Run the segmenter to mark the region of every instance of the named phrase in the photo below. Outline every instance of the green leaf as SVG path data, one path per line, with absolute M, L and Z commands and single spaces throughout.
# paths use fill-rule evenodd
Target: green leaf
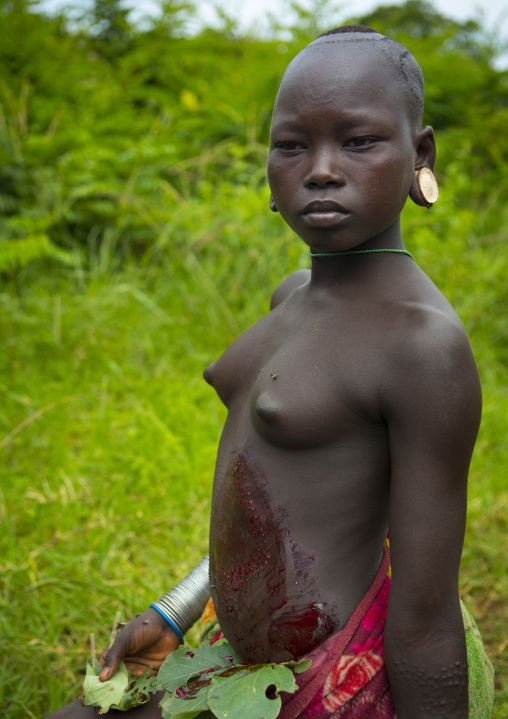
M 208 695 L 208 703 L 213 713 L 220 719 L 234 719 L 238 717 L 245 719 L 277 719 L 281 706 L 280 691 L 294 693 L 297 688 L 292 671 L 283 665 L 275 664 L 269 664 L 260 668 L 236 667 L 214 676 Z M 267 695 L 267 689 L 274 687 L 273 692 L 276 696 L 270 700 Z
M 121 662 L 119 668 L 112 678 L 104 682 L 99 681 L 99 675 L 102 669 L 96 660 L 89 659 L 87 662 L 85 679 L 83 685 L 85 706 L 90 706 L 101 707 L 100 715 L 106 713 L 112 705 L 118 705 L 122 700 L 125 692 L 129 685 L 130 680 L 130 676 L 125 664 Z
M 102 670 L 101 666 L 95 657 L 93 659 L 89 658 L 87 662 L 85 675 L 94 675 L 98 676 Z
M 130 673 L 122 662 L 114 676 L 106 682 L 100 682 L 99 678 L 102 668 L 96 659 L 87 660 L 85 681 L 83 685 L 85 705 L 90 706 L 101 707 L 100 714 L 105 714 L 111 709 L 126 711 L 149 701 L 151 695 L 156 689 L 156 677 L 149 677 L 150 667 L 136 680 L 131 679 Z
M 210 710 L 189 712 L 181 713 L 176 714 L 174 713 L 165 712 L 164 708 L 165 704 L 163 700 L 159 705 L 162 709 L 162 719 L 194 719 L 195 717 L 199 717 L 199 719 L 217 719 Z
M 170 693 L 160 703 L 163 719 L 186 719 L 214 717 L 221 719 L 227 716 L 245 719 L 273 719 L 278 715 L 281 706 L 280 691 L 294 692 L 297 688 L 293 672 L 301 673 L 311 666 L 311 660 L 294 661 L 283 664 L 263 664 L 251 665 L 239 664 L 239 659 L 226 640 L 212 646 L 205 644 L 191 652 L 182 648 L 169 656 L 159 671 L 158 688 L 168 689 Z M 268 687 L 271 698 L 266 695 Z
M 151 695 L 156 689 L 157 677 L 149 677 L 150 669 L 149 667 L 136 681 L 131 682 L 130 688 L 128 690 L 125 694 L 123 699 L 124 709 L 119 706 L 112 706 L 112 708 L 118 709 L 126 711 L 149 701 Z
M 233 663 L 238 662 L 239 658 L 227 641 L 212 646 L 205 644 L 191 652 L 185 648 L 178 649 L 169 655 L 162 665 L 158 674 L 157 689 L 166 689 L 172 692 L 176 689 L 185 685 L 191 676 L 215 667 L 231 667 Z
M 185 687 L 184 694 L 184 696 L 179 697 L 175 692 L 161 702 L 160 705 L 163 711 L 163 718 L 177 716 L 181 716 L 185 715 L 185 719 L 191 719 L 189 713 L 193 717 L 208 709 L 208 703 L 207 699 L 211 681 L 208 677 L 209 675 L 205 674 Z
M 305 660 L 290 662 L 285 662 L 284 665 L 291 669 L 294 674 L 299 674 L 303 673 L 309 669 L 312 664 L 312 660 L 309 659 Z

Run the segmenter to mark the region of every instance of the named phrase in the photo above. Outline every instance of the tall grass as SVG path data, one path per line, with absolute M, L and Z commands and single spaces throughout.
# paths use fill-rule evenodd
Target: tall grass
M 277 217 L 268 212 L 268 191 L 261 173 L 239 157 L 236 168 L 245 182 L 212 182 L 204 172 L 191 193 L 186 192 L 184 170 L 167 194 L 176 198 L 165 216 L 157 207 L 157 241 L 143 254 L 118 266 L 116 248 L 122 230 L 98 246 L 91 231 L 86 253 L 74 253 L 72 265 L 31 264 L 4 282 L 0 296 L 0 331 L 4 350 L 0 356 L 0 460 L 3 466 L 0 496 L 0 630 L 4 648 L 0 662 L 0 701 L 5 718 L 41 717 L 77 694 L 91 629 L 104 644 L 116 609 L 129 618 L 184 575 L 206 550 L 210 493 L 216 446 L 226 412 L 200 375 L 234 337 L 268 310 L 269 295 L 284 276 L 307 263 L 307 251 Z M 506 387 L 507 320 L 503 311 L 507 273 L 503 243 L 492 239 L 504 224 L 504 197 L 493 198 L 492 208 L 460 208 L 454 203 L 453 177 L 444 185 L 441 202 L 430 212 L 409 206 L 405 212 L 406 244 L 417 260 L 451 300 L 468 329 L 482 379 L 485 399 L 484 418 L 471 473 L 470 514 L 460 591 L 475 613 L 497 668 L 496 719 L 508 714 L 506 631 L 508 582 L 504 566 L 508 519 L 506 490 L 508 394 Z

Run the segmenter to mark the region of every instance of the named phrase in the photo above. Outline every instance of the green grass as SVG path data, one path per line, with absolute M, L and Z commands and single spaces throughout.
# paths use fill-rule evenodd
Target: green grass
M 281 278 L 307 261 L 305 252 L 266 210 L 268 192 L 230 187 L 217 190 L 212 203 L 182 209 L 176 241 L 169 249 L 162 241 L 149 262 L 112 272 L 113 257 L 94 255 L 88 269 L 32 265 L 6 283 L 0 295 L 0 332 L 3 349 L 0 359 L 0 451 L 2 467 L 0 498 L 0 634 L 4 649 L 0 663 L 0 700 L 5 718 L 40 717 L 77 695 L 88 647 L 89 631 L 95 631 L 98 644 L 105 644 L 116 609 L 126 618 L 143 608 L 187 572 L 206 550 L 210 493 L 217 442 L 226 411 L 201 377 L 202 371 L 238 333 L 268 309 L 268 296 Z M 442 250 L 436 228 L 447 216 L 445 192 L 442 209 L 422 217 L 408 209 L 409 247 L 456 305 L 469 331 L 482 376 L 485 399 L 484 420 L 471 473 L 470 518 L 463 560 L 460 590 L 478 621 L 497 672 L 495 719 L 508 716 L 508 666 L 506 641 L 508 581 L 505 568 L 508 509 L 506 489 L 508 394 L 506 388 L 506 320 L 498 310 L 506 270 L 499 247 L 471 242 L 482 218 L 459 213 L 451 260 Z
M 178 318 L 164 317 L 154 294 L 141 293 L 129 277 L 113 283 L 92 283 L 81 292 L 74 282 L 59 284 L 54 294 L 46 281 L 24 294 L 23 301 L 9 299 L 11 381 L 2 387 L 2 424 L 7 430 L 1 448 L 10 481 L 2 483 L 1 635 L 10 651 L 4 653 L 0 675 L 0 693 L 4 706 L 13 703 L 9 716 L 43 716 L 51 704 L 53 709 L 76 692 L 76 674 L 83 666 L 89 628 L 98 631 L 101 643 L 118 607 L 125 617 L 142 608 L 189 570 L 206 548 L 210 489 L 217 438 L 224 414 L 212 392 L 199 377 L 208 359 L 199 337 L 187 338 L 193 315 L 181 306 Z
M 202 371 L 242 329 L 256 319 L 258 311 L 266 311 L 277 271 L 294 252 L 287 241 L 290 236 L 272 224 L 264 228 L 267 239 L 278 237 L 260 260 L 260 248 L 247 247 L 248 230 L 235 236 L 235 253 L 210 247 L 208 262 L 219 268 L 213 281 L 192 247 L 173 248 L 170 261 L 110 275 L 108 258 L 95 257 L 89 270 L 51 270 L 49 266 L 28 268 L 0 293 L 2 352 L 0 360 L 0 448 L 3 478 L 0 494 L 0 635 L 6 648 L 0 661 L 0 699 L 5 717 L 42 716 L 76 695 L 87 651 L 89 630 L 95 631 L 99 645 L 104 644 L 117 608 L 125 618 L 144 608 L 190 570 L 207 548 L 209 504 L 217 442 L 226 412 L 212 390 L 202 379 Z M 249 269 L 255 255 L 266 282 L 249 295 Z M 227 271 L 241 255 L 244 276 Z M 221 280 L 236 299 L 227 304 L 221 293 Z M 243 283 L 248 291 L 242 297 L 238 287 Z

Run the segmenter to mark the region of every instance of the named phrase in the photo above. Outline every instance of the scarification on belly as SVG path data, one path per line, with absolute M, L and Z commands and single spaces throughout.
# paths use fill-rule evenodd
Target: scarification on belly
M 251 484 L 249 484 L 243 459 L 238 456 L 233 463 L 232 472 L 232 482 L 238 503 L 243 511 L 254 540 L 254 550 L 249 558 L 232 567 L 221 564 L 218 571 L 221 581 L 234 591 L 240 590 L 250 579 L 264 571 L 271 558 L 271 548 L 257 511 L 257 507 L 254 501 Z
M 211 529 L 211 576 L 212 590 L 219 620 L 228 639 L 246 661 L 278 661 L 305 654 L 339 628 L 336 614 L 321 595 L 313 574 L 314 556 L 303 549 L 295 539 L 287 512 L 274 502 L 265 474 L 247 448 L 240 453 L 233 453 L 213 501 Z

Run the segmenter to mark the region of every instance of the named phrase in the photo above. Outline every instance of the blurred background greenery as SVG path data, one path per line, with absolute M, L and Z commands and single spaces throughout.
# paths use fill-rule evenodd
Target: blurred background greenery
M 508 717 L 508 623 L 506 560 L 508 517 L 506 474 L 508 319 L 507 313 L 508 73 L 495 62 L 505 49 L 498 36 L 474 21 L 453 21 L 422 0 L 381 7 L 364 17 L 338 16 L 327 0 L 317 0 L 310 10 L 293 2 L 294 20 L 283 26 L 274 22 L 263 36 L 241 33 L 233 19 L 222 13 L 220 24 L 190 32 L 196 11 L 186 0 L 164 0 L 159 16 L 138 25 L 118 0 L 97 0 L 79 18 L 63 11 L 50 16 L 26 0 L 0 1 L 0 398 L 0 634 L 4 647 L 0 659 L 0 701 L 6 718 L 41 717 L 77 694 L 92 629 L 104 643 L 117 608 L 127 617 L 143 608 L 185 573 L 206 550 L 209 500 L 216 446 L 225 411 L 200 374 L 234 337 L 267 310 L 270 293 L 285 275 L 308 264 L 307 252 L 277 216 L 270 214 L 264 166 L 272 103 L 283 69 L 300 48 L 320 32 L 350 19 L 367 24 L 409 46 L 426 76 L 426 121 L 437 129 L 440 201 L 430 212 L 409 205 L 404 212 L 405 243 L 457 310 L 468 331 L 481 375 L 485 398 L 483 422 L 471 471 L 469 515 L 460 592 L 477 618 L 497 673 L 494 718 Z

